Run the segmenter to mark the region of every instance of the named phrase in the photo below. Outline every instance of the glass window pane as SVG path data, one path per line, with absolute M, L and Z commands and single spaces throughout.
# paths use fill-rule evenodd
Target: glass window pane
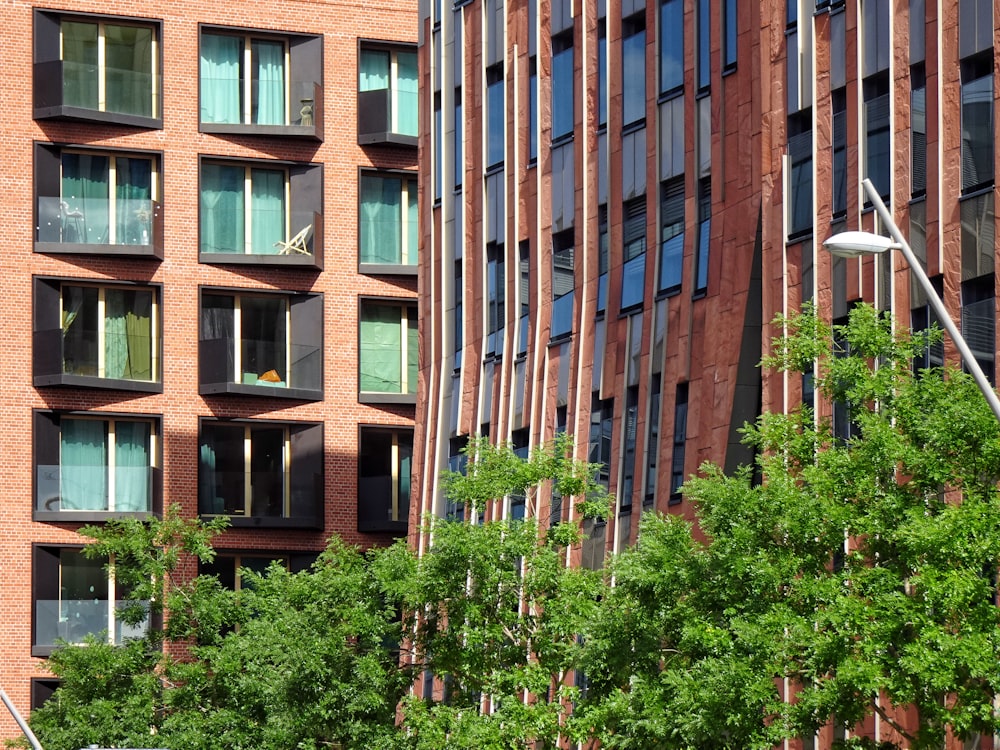
M 993 100 L 992 69 L 988 75 L 963 83 L 961 90 L 962 114 L 962 187 L 964 191 L 975 189 L 992 183 L 994 174 L 993 133 Z
M 244 297 L 240 299 L 241 330 L 240 349 L 242 368 L 242 380 L 244 384 L 286 387 L 288 382 L 287 361 L 287 301 L 281 297 Z
M 254 168 L 250 170 L 251 178 L 251 244 L 250 251 L 254 254 L 276 254 L 281 251 L 277 244 L 286 238 L 286 224 L 287 212 L 285 203 L 286 187 L 285 172 L 278 170 Z
M 660 92 L 665 93 L 683 86 L 684 74 L 684 39 L 683 0 L 664 0 L 660 7 Z
M 63 418 L 60 427 L 60 510 L 68 511 L 79 510 L 101 511 L 108 510 L 107 481 L 108 466 L 107 457 L 107 422 L 100 420 Z
M 644 29 L 623 39 L 622 49 L 623 61 L 622 73 L 623 77 L 623 124 L 627 125 L 645 118 L 646 97 L 645 84 L 645 33 Z
M 241 166 L 203 163 L 201 169 L 201 189 L 200 236 L 202 253 L 245 253 L 245 169 Z
M 553 54 L 551 63 L 552 67 L 552 129 L 551 136 L 553 140 L 561 137 L 573 131 L 574 111 L 573 70 L 573 47 L 571 46 Z
M 98 24 L 67 21 L 61 23 L 62 39 L 63 81 L 63 101 L 66 105 L 96 110 L 99 108 L 98 41 L 99 31 Z
M 284 468 L 285 429 L 281 427 L 255 427 L 250 430 L 251 444 L 250 453 L 251 503 L 251 515 L 255 517 L 280 517 L 285 515 Z
M 71 243 L 104 244 L 109 241 L 109 219 L 111 188 L 110 183 L 110 158 L 105 155 L 64 152 L 62 156 L 62 191 L 60 207 L 63 241 Z
M 209 424 L 205 423 L 202 428 L 199 465 L 199 512 L 205 514 L 245 515 L 246 511 L 245 486 L 245 429 L 241 426 Z
M 98 334 L 100 323 L 98 316 L 98 289 L 93 287 L 63 286 L 62 303 L 63 365 L 63 372 L 67 374 L 93 376 L 98 376 Z
M 419 124 L 418 119 L 418 77 L 417 56 L 416 52 L 397 52 L 396 57 L 396 80 L 394 116 L 394 131 L 404 135 L 417 136 Z
M 377 392 L 398 393 L 402 392 L 402 345 L 401 308 L 396 305 L 385 305 L 366 303 L 362 308 L 360 326 L 360 378 L 359 387 L 362 392 Z
M 115 421 L 115 512 L 147 512 L 151 510 L 151 471 L 150 448 L 151 426 L 149 422 L 133 421 Z
M 242 97 L 241 70 L 243 39 L 235 36 L 204 33 L 201 38 L 200 101 L 201 121 L 207 123 L 240 123 L 242 119 Z
M 256 124 L 271 125 L 283 125 L 287 124 L 286 109 L 286 97 L 285 46 L 282 42 L 251 40 L 251 57 L 253 69 L 253 90 L 255 95 L 253 103 L 252 121 Z
M 150 27 L 105 25 L 106 111 L 146 117 L 153 117 L 153 31 Z

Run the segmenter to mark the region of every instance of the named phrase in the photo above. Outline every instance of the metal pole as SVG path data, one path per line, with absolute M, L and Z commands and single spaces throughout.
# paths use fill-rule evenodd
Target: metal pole
M 12 716 L 19 726 L 27 739 L 34 750 L 43 750 L 42 746 L 26 722 L 8 697 L 4 690 L 0 689 L 0 698 L 3 702 Z
M 931 284 L 920 262 L 913 253 L 911 249 L 871 181 L 866 178 L 862 183 L 868 197 L 908 263 L 911 271 L 926 294 L 929 302 L 942 325 L 951 337 L 958 350 L 967 369 L 983 394 L 996 418 L 1000 423 L 1000 399 L 988 380 L 966 341 L 954 323 L 941 298 Z

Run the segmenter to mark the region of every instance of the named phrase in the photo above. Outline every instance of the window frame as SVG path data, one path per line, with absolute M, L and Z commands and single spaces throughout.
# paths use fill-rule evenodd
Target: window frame
M 409 391 L 408 371 L 410 367 L 408 359 L 409 353 L 408 339 L 410 312 L 419 320 L 419 311 L 417 298 L 400 298 L 365 295 L 358 298 L 358 359 L 357 382 L 358 403 L 367 404 L 416 404 L 417 383 L 413 383 L 413 391 Z M 402 311 L 400 317 L 400 391 L 362 391 L 361 383 L 363 359 L 362 316 L 366 305 L 373 305 L 398 308 Z M 418 379 L 419 381 L 419 357 L 416 362 Z
M 398 53 L 417 53 L 417 45 L 412 43 L 364 38 L 359 38 L 357 46 L 357 141 L 359 145 L 392 145 L 416 148 L 419 141 L 419 133 L 411 135 L 393 130 L 392 120 L 398 100 Z M 361 56 L 363 51 L 386 51 L 389 55 L 389 88 L 361 91 Z M 419 102 L 420 98 L 418 93 L 417 128 L 419 132 Z M 420 82 L 418 73 L 418 91 Z
M 199 158 L 198 209 L 198 258 L 200 263 L 219 265 L 290 266 L 314 270 L 324 270 L 324 165 L 320 163 L 265 159 L 240 159 L 201 154 Z M 207 165 L 238 168 L 242 167 L 245 173 L 243 198 L 244 228 L 244 248 L 248 246 L 249 230 L 248 226 L 252 221 L 251 200 L 251 174 L 253 170 L 284 171 L 285 226 L 282 234 L 286 243 L 299 233 L 306 231 L 303 243 L 307 253 L 293 250 L 286 253 L 220 252 L 203 252 L 203 239 L 207 218 L 203 197 L 205 186 L 204 169 Z
M 162 109 L 163 33 L 162 20 L 133 16 L 86 13 L 35 8 L 33 12 L 33 116 L 35 120 L 52 119 L 104 123 L 150 129 L 163 129 Z M 150 104 L 150 116 L 110 111 L 100 109 L 100 89 L 107 89 L 107 82 L 98 81 L 98 109 L 67 104 L 64 95 L 64 62 L 62 58 L 62 25 L 64 21 L 97 24 L 99 37 L 102 29 L 108 25 L 142 27 L 152 29 Z M 98 61 L 99 70 L 106 70 L 106 61 Z
M 413 503 L 412 476 L 413 449 L 415 429 L 411 426 L 358 424 L 358 447 L 357 530 L 362 533 L 389 533 L 399 536 L 405 536 L 408 531 L 409 513 Z M 363 488 L 363 480 L 367 477 L 362 476 L 364 449 L 366 435 L 388 435 L 391 442 L 389 486 L 390 491 L 388 499 L 379 497 L 377 503 L 373 503 L 373 493 Z M 409 443 L 411 476 L 409 480 L 409 495 L 404 513 L 402 505 L 401 486 L 402 469 L 400 455 L 402 448 L 401 438 L 409 437 Z M 383 509 L 387 511 L 385 518 L 378 518 L 378 511 Z
M 32 497 L 34 498 L 32 520 L 42 522 L 99 522 L 114 518 L 134 518 L 145 519 L 162 514 L 163 485 L 162 476 L 163 454 L 162 415 L 112 412 L 76 411 L 33 409 L 33 437 L 32 444 L 33 488 Z M 59 495 L 53 496 L 43 503 L 42 467 L 53 466 L 58 469 L 61 481 L 63 458 L 61 454 L 62 420 L 67 418 L 100 422 L 106 425 L 128 422 L 148 424 L 150 430 L 147 448 L 149 463 L 149 509 L 141 511 L 101 510 L 54 510 L 49 508 L 53 500 L 59 501 Z M 106 472 L 107 480 L 106 491 L 110 505 L 114 478 L 114 454 L 110 431 L 107 436 Z M 53 456 L 56 463 L 48 463 Z
M 410 170 L 360 169 L 358 185 L 358 270 L 360 274 L 384 275 L 416 276 L 418 272 L 420 235 L 419 230 L 419 212 L 415 218 L 416 245 L 410 249 L 408 241 L 410 227 L 406 212 L 409 207 L 418 205 L 418 173 Z M 412 262 L 388 263 L 380 263 L 364 261 L 363 253 L 365 222 L 364 217 L 363 183 L 367 179 L 399 179 L 402 184 L 400 204 L 400 257 L 407 259 L 412 258 Z
M 55 643 L 39 643 L 38 630 L 41 622 L 38 612 L 40 596 L 44 589 L 53 589 L 59 592 L 57 602 L 63 602 L 59 581 L 62 577 L 62 552 L 81 552 L 84 545 L 62 544 L 32 543 L 31 602 L 31 656 L 36 657 L 48 657 L 59 645 Z M 109 643 L 120 643 L 114 638 L 116 619 L 113 615 L 117 610 L 116 604 L 125 600 L 123 592 L 119 592 L 113 576 L 105 569 L 107 613 L 106 628 Z M 151 628 L 159 627 L 159 618 L 147 616 L 143 628 L 146 633 Z M 49 568 L 51 573 L 52 566 L 57 574 L 55 582 L 43 580 L 42 568 Z M 106 630 L 103 628 L 95 632 L 89 632 L 84 635 L 98 635 Z M 74 644 L 83 641 L 69 641 Z M 143 626 L 128 626 L 134 628 Z M 106 559 L 102 564 L 107 565 Z
M 225 419 L 199 416 L 198 431 L 198 517 L 203 518 L 226 517 L 233 528 L 294 528 L 323 530 L 325 523 L 325 426 L 323 422 L 255 419 Z M 243 429 L 243 513 L 208 512 L 204 504 L 208 483 L 204 461 L 205 434 L 207 425 L 222 429 Z M 252 450 L 252 431 L 256 429 L 280 429 L 284 430 L 282 452 L 282 507 L 280 515 L 253 515 Z
M 154 393 L 162 393 L 162 284 L 115 281 L 107 284 L 101 279 L 84 279 L 61 277 L 33 276 L 33 385 L 37 387 L 50 386 L 68 386 Z M 63 287 L 98 288 L 98 311 L 101 311 L 101 295 L 110 289 L 129 291 L 148 291 L 153 295 L 150 317 L 150 333 L 152 340 L 150 350 L 152 379 L 148 381 L 79 374 L 65 372 L 62 319 Z M 99 349 L 97 366 L 100 370 L 101 353 Z
M 300 138 L 322 142 L 324 137 L 323 35 L 267 30 L 199 23 L 198 28 L 198 131 L 213 134 Z M 243 48 L 240 55 L 239 81 L 241 102 L 240 123 L 208 122 L 202 119 L 203 81 L 203 43 L 205 34 L 238 38 L 243 39 Z M 254 40 L 280 42 L 284 45 L 285 120 L 285 124 L 259 124 L 251 122 L 253 93 L 256 79 L 245 75 L 246 61 Z M 311 125 L 305 110 L 311 108 Z
M 324 398 L 323 331 L 324 293 L 305 293 L 276 290 L 207 286 L 199 286 L 199 395 L 227 394 L 260 396 L 307 401 L 320 401 Z M 242 366 L 238 343 L 242 341 L 242 318 L 236 314 L 238 300 L 242 312 L 242 298 L 283 298 L 286 304 L 285 353 L 286 377 L 292 376 L 285 387 L 269 386 L 236 380 L 237 365 Z M 233 347 L 231 358 L 219 363 L 218 338 L 206 338 L 204 298 L 208 295 L 233 298 L 233 323 L 231 332 Z M 303 357 L 298 360 L 299 368 L 294 367 L 293 353 L 296 347 L 312 349 L 308 361 Z
M 46 254 L 88 254 L 143 258 L 149 258 L 162 261 L 164 257 L 164 240 L 162 194 L 162 151 L 129 150 L 37 141 L 33 145 L 34 198 L 35 222 L 34 252 Z M 111 226 L 116 198 L 110 175 L 117 173 L 110 165 L 118 158 L 149 159 L 152 163 L 148 221 L 148 241 L 141 244 L 70 242 L 64 241 L 64 233 L 71 224 L 79 232 L 76 222 L 81 221 L 86 228 L 86 217 L 75 216 L 81 211 L 73 211 L 63 197 L 63 157 L 66 153 L 107 157 L 109 161 L 108 179 L 109 191 L 108 219 Z

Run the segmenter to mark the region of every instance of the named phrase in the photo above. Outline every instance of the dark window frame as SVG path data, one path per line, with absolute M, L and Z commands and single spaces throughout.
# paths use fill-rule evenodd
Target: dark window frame
M 412 491 L 412 472 L 414 428 L 410 426 L 359 424 L 358 429 L 358 457 L 357 530 L 362 533 L 390 533 L 397 536 L 405 536 L 408 530 L 409 513 L 414 499 Z M 404 508 L 401 485 L 402 468 L 400 458 L 389 457 L 388 496 L 385 496 L 385 488 L 380 487 L 377 493 L 373 487 L 363 485 L 366 478 L 378 479 L 387 477 L 367 477 L 363 475 L 365 468 L 365 436 L 384 436 L 390 439 L 390 449 L 395 448 L 397 453 L 408 447 L 411 475 L 406 481 L 407 495 Z M 410 439 L 407 446 L 400 442 L 401 437 Z
M 419 140 L 419 135 L 411 135 L 393 130 L 391 124 L 394 103 L 397 90 L 390 79 L 389 88 L 366 91 L 360 91 L 361 53 L 366 50 L 389 52 L 391 58 L 399 52 L 417 54 L 417 45 L 413 43 L 391 41 L 363 38 L 358 40 L 357 56 L 358 64 L 358 144 L 363 145 L 386 145 L 416 148 Z M 418 109 L 418 128 L 419 126 L 419 107 Z
M 365 294 L 358 299 L 358 394 L 358 402 L 364 404 L 404 404 L 411 405 L 416 403 L 417 383 L 413 383 L 413 390 L 410 390 L 408 375 L 410 366 L 409 359 L 410 354 L 408 338 L 411 314 L 418 321 L 419 310 L 416 298 L 383 297 Z M 361 388 L 362 367 L 363 363 L 362 349 L 363 345 L 361 324 L 365 305 L 372 305 L 398 308 L 406 313 L 400 315 L 400 344 L 402 350 L 400 354 L 400 391 L 366 391 Z M 419 378 L 419 368 L 416 376 Z
M 358 270 L 360 274 L 379 275 L 416 276 L 418 272 L 418 250 L 420 241 L 419 226 L 419 215 L 414 216 L 416 239 L 415 247 L 404 247 L 410 227 L 405 212 L 400 218 L 400 257 L 412 257 L 412 262 L 388 263 L 377 263 L 364 260 L 362 254 L 364 238 L 363 184 L 366 179 L 398 179 L 403 184 L 399 195 L 407 197 L 407 207 L 416 207 L 418 198 L 418 173 L 410 170 L 373 169 L 364 168 L 359 170 L 358 211 Z M 406 184 L 412 184 L 412 188 L 407 188 Z

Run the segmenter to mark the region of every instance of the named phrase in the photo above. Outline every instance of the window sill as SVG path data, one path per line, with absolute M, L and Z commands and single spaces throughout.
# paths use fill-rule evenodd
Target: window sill
M 323 270 L 323 259 L 313 254 L 302 254 L 298 253 L 285 255 L 275 254 L 204 253 L 199 253 L 199 263 L 213 265 L 236 265 L 282 267 L 293 267 L 319 271 Z
M 33 385 L 37 387 L 62 386 L 150 393 L 163 393 L 162 382 L 141 381 L 61 373 L 34 375 Z
M 54 255 L 92 255 L 155 260 L 160 261 L 164 259 L 163 247 L 150 244 L 145 245 L 117 244 L 100 244 L 35 241 L 34 246 L 34 252 L 39 254 Z
M 378 145 L 417 148 L 419 144 L 419 140 L 417 136 L 413 136 L 387 131 L 372 133 L 363 133 L 359 132 L 357 141 L 360 146 L 380 146 Z
M 324 397 L 323 391 L 305 388 L 266 386 L 243 384 L 232 382 L 224 382 L 222 383 L 200 383 L 199 388 L 199 395 L 216 395 L 220 394 L 237 395 L 305 401 L 322 401 Z
M 77 122 L 107 124 L 157 130 L 163 130 L 163 123 L 162 118 L 141 116 L 107 112 L 65 105 L 57 105 L 45 107 L 35 107 L 33 111 L 33 120 L 60 120 Z
M 211 123 L 199 122 L 199 132 L 217 135 L 232 135 L 264 137 L 283 137 L 318 141 L 323 143 L 324 137 L 322 123 L 314 125 L 271 125 L 232 123 Z
M 408 532 L 408 522 L 387 520 L 379 521 L 362 520 L 359 518 L 357 529 L 361 533 L 387 533 L 399 536 L 405 536 Z
M 365 275 L 383 275 L 410 276 L 414 277 L 418 275 L 418 266 L 415 264 L 389 264 L 367 263 L 359 263 L 358 272 Z
M 67 511 L 35 510 L 32 516 L 32 520 L 37 522 L 58 523 L 101 523 L 111 520 L 129 519 L 130 518 L 145 521 L 158 517 L 155 513 L 147 511 L 128 512 L 96 511 L 89 510 Z
M 323 530 L 325 521 L 320 517 L 298 517 L 254 516 L 228 515 L 198 514 L 203 519 L 222 517 L 229 519 L 231 528 L 272 528 L 318 530 Z
M 416 405 L 416 394 L 412 394 L 367 392 L 360 392 L 358 395 L 358 403 L 363 404 L 391 404 L 412 405 Z

